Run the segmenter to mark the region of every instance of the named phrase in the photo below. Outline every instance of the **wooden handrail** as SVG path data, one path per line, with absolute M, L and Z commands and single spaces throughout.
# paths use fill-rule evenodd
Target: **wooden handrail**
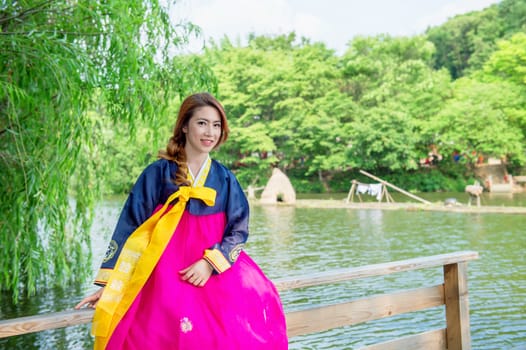
M 418 258 L 404 260 L 349 268 L 339 269 L 306 275 L 299 277 L 288 277 L 274 280 L 277 289 L 281 291 L 286 290 L 347 281 L 349 280 L 390 274 L 400 272 L 441 266 L 474 260 L 479 257 L 477 252 L 469 251 L 458 252 Z
M 444 284 L 377 295 L 331 305 L 320 305 L 297 311 L 286 312 L 288 337 L 319 332 L 338 327 L 356 324 L 368 321 L 438 306 L 445 305 L 446 315 L 446 328 L 424 332 L 414 336 L 401 338 L 385 343 L 372 345 L 366 349 L 417 349 L 425 345 L 426 349 L 439 349 L 443 350 L 470 349 L 469 313 L 467 295 L 467 262 L 479 258 L 478 253 L 470 250 L 452 253 L 329 271 L 316 273 L 298 277 L 287 277 L 275 280 L 274 283 L 279 291 L 338 283 L 350 280 L 442 266 L 444 274 Z M 90 323 L 93 316 L 93 310 L 89 309 L 65 311 L 5 320 L 0 321 L 0 338 Z
M 19 335 L 72 326 L 90 323 L 92 321 L 94 310 L 92 309 L 84 309 L 80 310 L 71 310 L 24 317 L 0 321 L 0 338 L 2 338 Z

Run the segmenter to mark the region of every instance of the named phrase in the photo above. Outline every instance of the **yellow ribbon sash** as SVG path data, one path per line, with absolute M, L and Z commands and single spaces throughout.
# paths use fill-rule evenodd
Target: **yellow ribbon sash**
M 215 205 L 216 190 L 205 187 L 192 187 L 184 186 L 169 197 L 164 206 L 148 219 L 131 234 L 124 246 L 101 297 L 97 304 L 93 320 L 92 333 L 95 337 L 95 349 L 105 349 L 111 335 L 129 308 L 150 275 L 167 245 L 185 209 L 186 204 L 190 198 L 200 199 L 209 206 Z M 178 202 L 165 214 L 164 214 L 170 204 L 178 198 Z

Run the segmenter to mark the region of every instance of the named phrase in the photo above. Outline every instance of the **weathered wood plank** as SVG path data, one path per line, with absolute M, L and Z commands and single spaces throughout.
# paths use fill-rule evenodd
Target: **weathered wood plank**
M 0 321 L 0 338 L 3 338 L 18 335 L 71 326 L 90 323 L 92 319 L 94 310 L 90 309 L 83 309 L 81 310 L 72 310 L 47 314 L 32 316 Z
M 452 264 L 444 266 L 444 287 L 446 311 L 447 335 L 447 346 L 448 350 L 471 350 L 469 311 L 468 297 L 467 274 L 467 263 L 462 263 Z
M 445 328 L 425 332 L 410 336 L 402 337 L 394 340 L 376 344 L 361 348 L 360 350 L 395 350 L 399 349 L 410 350 L 419 350 L 423 349 L 428 350 L 447 350 L 446 345 L 446 329 Z
M 429 287 L 380 295 L 354 300 L 349 302 L 316 307 L 298 311 L 290 312 L 286 314 L 288 335 L 290 337 L 320 332 L 339 327 L 356 324 L 409 312 L 420 310 L 442 305 L 444 304 L 444 296 L 443 285 Z
M 291 277 L 274 280 L 274 282 L 278 290 L 280 291 L 346 281 L 356 279 L 381 275 L 385 275 L 400 272 L 435 267 L 439 267 L 460 262 L 473 260 L 478 258 L 478 253 L 471 251 L 458 252 L 439 255 L 378 264 L 333 270 L 325 272 L 311 274 L 300 277 Z

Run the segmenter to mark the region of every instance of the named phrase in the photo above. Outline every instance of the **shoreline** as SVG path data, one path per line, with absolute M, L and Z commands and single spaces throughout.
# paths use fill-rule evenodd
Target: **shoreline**
M 420 203 L 402 202 L 398 203 L 376 202 L 353 202 L 347 203 L 343 200 L 321 199 L 300 199 L 293 203 L 273 203 L 269 204 L 259 202 L 259 200 L 251 200 L 250 204 L 261 206 L 293 206 L 299 208 L 343 209 L 353 209 L 392 210 L 421 211 L 438 211 L 447 212 L 470 213 L 487 213 L 510 214 L 526 214 L 526 207 L 494 206 L 482 206 L 478 207 L 475 205 L 468 206 L 463 204 L 447 205 L 436 203 L 428 204 Z

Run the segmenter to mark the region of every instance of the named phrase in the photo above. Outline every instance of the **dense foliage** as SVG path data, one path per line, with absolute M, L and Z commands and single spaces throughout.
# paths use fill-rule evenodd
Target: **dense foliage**
M 127 193 L 138 174 L 165 144 L 175 119 L 179 98 L 191 91 L 206 90 L 216 93 L 229 114 L 231 137 L 214 156 L 234 169 L 243 186 L 264 184 L 275 165 L 286 171 L 298 192 L 348 191 L 349 181 L 359 176 L 358 169 L 368 170 L 409 190 L 459 190 L 474 177 L 470 167 L 480 156 L 504 159 L 514 172 L 526 165 L 526 0 L 505 0 L 486 9 L 453 18 L 444 24 L 414 37 L 352 37 L 345 53 L 339 56 L 323 44 L 290 34 L 271 37 L 251 35 L 247 45 L 234 44 L 227 38 L 210 44 L 202 55 L 173 55 L 195 29 L 191 24 L 175 25 L 169 21 L 168 8 L 155 1 L 112 1 L 67 2 L 5 1 L 0 6 L 0 55 L 3 64 L 0 68 L 0 206 L 0 240 L 2 256 L 0 263 L 0 287 L 16 292 L 22 287 L 29 291 L 48 274 L 55 273 L 54 281 L 60 284 L 91 271 L 84 268 L 89 248 L 88 230 L 95 193 Z M 433 151 L 443 158 L 430 166 L 421 163 Z
M 76 278 L 83 280 L 89 271 L 90 248 L 89 227 L 99 182 L 98 165 L 108 161 L 105 140 L 117 140 L 121 134 L 133 134 L 143 119 L 154 125 L 163 117 L 166 102 L 193 89 L 203 89 L 204 83 L 214 81 L 196 58 L 173 58 L 173 52 L 185 42 L 194 29 L 192 25 L 171 23 L 168 16 L 168 7 L 156 1 L 111 1 L 1 1 L 0 6 L 0 189 L 0 288 L 12 291 L 15 299 L 21 289 L 31 293 L 40 282 L 52 281 L 60 286 Z M 134 150 L 118 143 L 119 151 L 129 156 L 120 163 L 136 163 Z
M 454 79 L 458 78 L 482 68 L 487 60 L 495 50 L 499 39 L 508 39 L 516 33 L 526 31 L 526 2 L 521 0 L 503 0 L 498 5 L 494 5 L 484 10 L 457 16 L 451 19 L 444 25 L 431 28 L 427 31 L 427 37 L 435 46 L 437 50 L 434 60 L 436 68 L 447 68 Z
M 227 38 L 210 44 L 204 54 L 198 56 L 213 70 L 219 85 L 218 96 L 225 106 L 229 115 L 232 137 L 215 156 L 235 170 L 244 186 L 265 184 L 273 166 L 278 166 L 289 174 L 297 190 L 305 192 L 346 191 L 351 177 L 357 177 L 356 170 L 363 169 L 410 185 L 410 189 L 423 191 L 458 190 L 475 179 L 471 167 L 479 157 L 504 159 L 512 172 L 520 172 L 525 163 L 525 127 L 524 38 L 526 34 L 525 17 L 516 15 L 526 10 L 525 0 L 507 0 L 483 10 L 455 17 L 442 26 L 431 28 L 423 35 L 408 37 L 393 37 L 386 35 L 352 38 L 344 55 L 338 55 L 321 43 L 313 43 L 307 38 L 299 38 L 293 33 L 273 37 L 251 35 L 247 45 L 234 44 Z M 431 152 L 438 152 L 443 159 L 431 169 L 423 168 L 421 163 Z M 453 160 L 454 153 L 459 155 L 460 168 Z M 116 186 L 125 192 L 126 186 Z
M 425 35 L 409 37 L 357 37 L 350 41 L 347 51 L 339 57 L 322 44 L 296 38 L 294 34 L 272 37 L 252 37 L 245 47 L 235 46 L 227 39 L 211 46 L 204 55 L 218 78 L 220 93 L 230 115 L 234 136 L 220 153 L 220 157 L 236 169 L 245 185 L 256 182 L 263 185 L 270 173 L 269 163 L 288 171 L 299 190 L 312 191 L 344 190 L 356 169 L 364 169 L 390 178 L 395 174 L 403 184 L 406 178 L 420 175 L 433 180 L 431 185 L 421 181 L 410 188 L 417 190 L 457 190 L 473 179 L 473 173 L 455 166 L 452 155 L 459 154 L 461 163 L 469 167 L 480 157 L 500 158 L 507 162 L 512 172 L 519 171 L 526 164 L 525 93 L 524 66 L 526 24 L 517 13 L 525 10 L 526 1 L 508 0 L 481 11 L 455 17 L 442 26 L 430 29 Z M 438 152 L 443 159 L 434 172 L 422 167 L 421 160 L 428 157 L 429 152 Z M 348 176 L 344 185 L 333 180 L 342 178 L 342 173 Z M 472 30 L 462 26 L 464 22 L 473 24 Z M 452 55 L 457 50 L 463 55 Z

